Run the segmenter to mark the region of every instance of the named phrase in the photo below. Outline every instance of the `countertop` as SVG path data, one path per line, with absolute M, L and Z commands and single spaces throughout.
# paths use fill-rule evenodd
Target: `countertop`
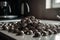
M 17 40 L 60 40 L 60 33 L 56 34 L 56 35 L 44 36 L 42 37 L 41 35 L 39 38 L 35 38 L 31 37 L 34 35 L 29 35 L 17 36 L 15 34 L 7 32 L 7 31 L 0 30 L 0 32 L 5 34 L 11 37 L 16 39 Z M 55 24 L 60 25 L 60 21 L 56 21 L 48 20 L 40 20 L 41 23 L 51 24 Z M 11 22 L 22 21 L 20 19 L 18 20 L 10 20 L 0 21 L 1 22 Z
M 59 33 L 55 35 L 51 34 L 53 35 L 47 36 L 42 36 L 44 37 L 41 36 L 37 38 L 33 38 L 32 36 L 34 35 L 29 35 L 17 36 L 15 34 L 7 32 L 8 31 L 2 31 L 1 29 L 1 32 L 17 40 L 60 40 L 60 33 Z

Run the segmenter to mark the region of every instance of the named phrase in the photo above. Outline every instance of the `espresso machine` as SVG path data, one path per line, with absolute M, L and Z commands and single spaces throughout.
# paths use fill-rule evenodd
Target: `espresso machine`
M 7 19 L 18 19 L 22 17 L 24 17 L 30 15 L 30 8 L 28 2 L 25 0 L 19 0 L 21 1 L 17 0 L 12 0 L 14 1 L 10 0 L 9 1 L 7 0 L 3 0 L 1 1 L 0 2 L 0 19 L 4 19 L 2 20 Z
M 0 18 L 3 18 L 1 19 L 6 18 L 13 18 L 18 16 L 12 15 L 11 16 L 12 12 L 11 7 L 8 1 L 0 1 Z

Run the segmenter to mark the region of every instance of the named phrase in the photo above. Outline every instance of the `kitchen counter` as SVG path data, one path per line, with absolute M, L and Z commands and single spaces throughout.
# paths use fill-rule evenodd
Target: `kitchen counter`
M 60 21 L 56 21 L 48 20 L 40 20 L 41 23 L 51 24 L 55 24 L 59 25 L 60 23 Z M 0 22 L 14 22 L 21 21 L 21 19 L 18 19 L 14 20 L 0 20 Z
M 18 36 L 14 35 L 16 34 L 10 33 L 6 31 L 1 30 L 1 33 L 5 34 L 17 40 L 60 40 L 60 33 L 59 33 L 55 35 L 45 36 L 41 37 L 43 36 L 37 38 L 33 38 L 32 35 L 28 35 Z
M 42 36 L 38 38 L 33 38 L 32 36 L 34 35 L 26 35 L 20 36 L 16 36 L 16 34 L 12 33 L 6 31 L 0 30 L 0 32 L 13 38 L 17 40 L 60 40 L 60 33 L 59 33 L 55 35 L 46 36 L 42 37 Z M 41 23 L 52 24 L 60 25 L 60 21 L 56 21 L 48 20 L 40 20 Z M 10 20 L 0 21 L 1 22 L 11 22 L 22 21 L 20 19 L 18 20 Z

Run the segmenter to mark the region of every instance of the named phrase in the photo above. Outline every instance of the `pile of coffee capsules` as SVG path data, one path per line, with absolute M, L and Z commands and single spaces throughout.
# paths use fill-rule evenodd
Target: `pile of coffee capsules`
M 2 24 L 1 28 L 2 26 L 2 30 L 7 30 L 9 32 L 16 33 L 17 36 L 21 36 L 25 34 L 26 35 L 33 35 L 33 37 L 48 36 L 48 35 L 57 34 L 59 29 L 60 25 L 45 24 L 40 22 L 40 19 L 37 19 L 33 16 L 28 16 L 30 17 L 26 17 L 22 19 L 20 20 L 22 21 L 17 22 L 13 23 L 15 22 L 3 23 Z

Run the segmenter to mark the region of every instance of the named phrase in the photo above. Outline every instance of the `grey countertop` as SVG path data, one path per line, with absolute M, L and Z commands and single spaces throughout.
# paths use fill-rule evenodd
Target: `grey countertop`
M 48 24 L 55 24 L 59 25 L 60 23 L 60 21 L 56 21 L 50 20 L 40 20 L 40 22 Z M 21 19 L 17 19 L 15 20 L 1 20 L 0 23 L 3 22 L 14 22 L 21 21 Z
M 29 35 L 17 36 L 15 34 L 7 32 L 7 31 L 0 30 L 0 32 L 1 32 L 11 37 L 16 39 L 17 40 L 60 40 L 60 33 L 56 34 L 57 35 L 53 35 L 42 37 L 42 36 L 38 38 L 33 38 L 32 36 L 34 35 Z M 40 20 L 40 22 L 48 24 L 55 24 L 60 25 L 60 21 L 56 21 L 48 20 Z M 13 22 L 20 21 L 20 19 L 18 20 L 10 20 L 0 21 L 1 22 Z
M 28 35 L 18 36 L 14 35 L 16 34 L 10 33 L 6 31 L 1 30 L 1 32 L 17 40 L 60 40 L 60 33 L 59 33 L 55 35 L 45 36 L 41 37 L 43 36 L 36 38 L 31 37 L 34 35 Z

